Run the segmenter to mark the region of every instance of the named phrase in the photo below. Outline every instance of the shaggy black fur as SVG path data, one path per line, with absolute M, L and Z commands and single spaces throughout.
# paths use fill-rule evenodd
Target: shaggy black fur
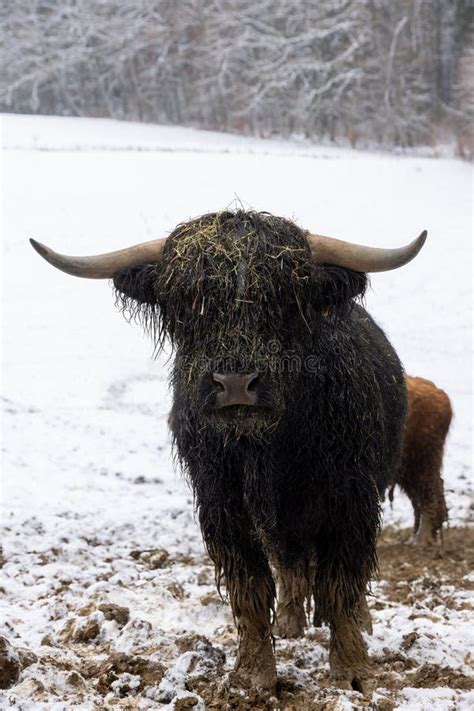
M 400 362 L 381 329 L 355 300 L 362 297 L 367 285 L 366 275 L 335 267 L 320 266 L 311 261 L 305 233 L 291 222 L 263 213 L 238 211 L 211 214 L 177 227 L 166 243 L 163 265 L 137 267 L 117 274 L 114 280 L 120 306 L 131 317 L 137 317 L 153 332 L 158 348 L 168 336 L 176 352 L 172 376 L 174 401 L 172 429 L 177 455 L 193 486 L 204 539 L 220 579 L 223 575 L 238 617 L 238 595 L 251 594 L 252 580 L 264 581 L 267 593 L 255 601 L 255 616 L 265 617 L 274 597 L 274 586 L 268 560 L 290 569 L 298 564 L 309 570 L 310 561 L 316 561 L 316 575 L 312 582 L 320 616 L 328 621 L 353 607 L 376 569 L 376 539 L 380 522 L 379 495 L 391 480 L 398 462 L 406 402 L 404 374 Z M 227 417 L 212 410 L 217 384 L 212 381 L 213 365 L 219 357 L 227 369 L 260 373 L 261 393 L 251 419 L 241 407 Z

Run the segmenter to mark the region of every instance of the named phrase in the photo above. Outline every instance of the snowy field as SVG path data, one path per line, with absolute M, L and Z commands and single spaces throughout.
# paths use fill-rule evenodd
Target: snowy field
M 0 634 L 12 642 L 23 668 L 18 682 L 0 694 L 0 709 L 223 709 L 347 709 L 365 706 L 361 695 L 337 692 L 328 682 L 327 629 L 310 628 L 304 640 L 276 642 L 281 700 L 265 703 L 242 696 L 224 702 L 222 682 L 232 665 L 236 638 L 229 607 L 220 602 L 192 509 L 192 495 L 172 464 L 166 417 L 170 407 L 166 358 L 151 360 L 151 345 L 136 326 L 129 325 L 115 309 L 108 283 L 75 279 L 58 272 L 39 259 L 26 241 L 29 236 L 71 255 L 102 252 L 168 234 L 179 221 L 241 201 L 243 205 L 285 216 L 316 232 L 376 246 L 400 246 L 428 228 L 428 243 L 418 258 L 402 270 L 374 276 L 366 304 L 394 342 L 408 373 L 431 379 L 450 394 L 455 413 L 445 458 L 444 475 L 451 523 L 442 549 L 421 552 L 405 544 L 412 518 L 409 502 L 399 493 L 384 515 L 388 527 L 381 541 L 381 575 L 370 602 L 375 624 L 368 642 L 378 680 L 372 708 L 383 710 L 473 709 L 474 695 L 469 677 L 474 638 L 468 622 L 472 533 L 467 528 L 472 478 L 471 277 L 471 167 L 458 160 L 370 153 L 238 137 L 180 128 L 146 126 L 101 120 L 8 116 L 3 118 L 3 565 L 1 569 Z

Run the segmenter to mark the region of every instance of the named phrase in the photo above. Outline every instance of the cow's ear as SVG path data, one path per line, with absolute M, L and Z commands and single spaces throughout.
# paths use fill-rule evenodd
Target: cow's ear
M 369 282 L 367 274 L 336 266 L 326 266 L 318 268 L 318 275 L 317 280 L 318 284 L 319 298 L 325 305 L 342 305 L 349 302 L 353 299 L 363 297 L 368 286 Z
M 152 306 L 156 305 L 156 290 L 155 286 L 157 281 L 159 269 L 157 265 L 139 265 L 121 271 L 115 274 L 113 278 L 113 283 L 119 300 L 123 302 L 130 300 L 135 301 L 137 305 L 142 304 Z

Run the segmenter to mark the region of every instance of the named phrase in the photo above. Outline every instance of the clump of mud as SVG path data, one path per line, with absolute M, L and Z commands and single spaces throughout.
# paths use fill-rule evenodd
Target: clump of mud
M 4 637 L 0 637 L 0 689 L 7 689 L 17 682 L 20 674 L 20 661 L 18 653 L 9 641 Z
M 431 688 L 441 686 L 451 688 L 469 690 L 474 689 L 474 679 L 468 677 L 462 673 L 447 667 L 442 667 L 432 664 L 425 664 L 418 669 L 410 680 L 410 685 L 416 688 Z
M 123 653 L 112 653 L 105 661 L 98 663 L 92 663 L 86 670 L 84 674 L 87 678 L 96 680 L 96 689 L 100 694 L 105 695 L 112 689 L 113 685 L 119 678 L 122 674 L 129 674 L 139 678 L 139 684 L 134 691 L 142 691 L 148 687 L 158 685 L 161 681 L 165 672 L 165 668 L 161 664 L 139 656 L 135 656 Z

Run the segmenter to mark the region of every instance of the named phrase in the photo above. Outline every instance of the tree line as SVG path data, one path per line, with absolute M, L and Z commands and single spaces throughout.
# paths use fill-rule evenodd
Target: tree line
M 140 121 L 186 125 L 264 136 L 302 136 L 315 140 L 349 141 L 352 145 L 367 144 L 410 146 L 456 138 L 461 153 L 472 151 L 474 36 L 474 0 L 190 0 L 17 0 L 2 3 L 3 47 L 0 107 L 3 111 L 84 116 L 101 116 Z

